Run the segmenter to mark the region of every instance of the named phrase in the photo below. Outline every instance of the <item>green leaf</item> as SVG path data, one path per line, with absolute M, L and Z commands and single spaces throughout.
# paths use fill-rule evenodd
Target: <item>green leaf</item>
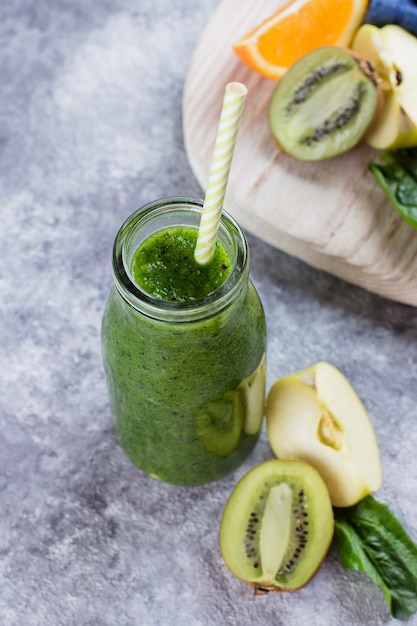
M 398 619 L 407 617 L 417 610 L 417 546 L 408 535 L 404 528 L 387 506 L 376 501 L 371 495 L 352 507 L 335 509 L 335 528 L 334 543 L 344 568 L 364 571 L 381 589 L 388 604 L 392 616 Z
M 402 166 L 412 176 L 417 179 L 417 148 L 410 148 L 394 151 L 389 153 L 394 161 Z
M 417 229 L 417 148 L 408 149 L 382 153 L 383 164 L 372 163 L 369 167 L 375 178 L 395 208 L 410 225 Z
M 392 607 L 391 596 L 390 592 L 383 579 L 369 558 L 359 537 L 349 523 L 339 518 L 335 518 L 334 543 L 337 549 L 342 564 L 345 569 L 349 569 L 365 572 L 382 591 L 391 613 Z

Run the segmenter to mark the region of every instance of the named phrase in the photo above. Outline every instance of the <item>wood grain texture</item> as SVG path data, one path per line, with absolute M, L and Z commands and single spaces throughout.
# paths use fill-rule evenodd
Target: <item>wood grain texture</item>
M 185 145 L 190 164 L 203 190 L 207 183 L 225 85 L 234 80 L 245 83 L 249 91 L 235 150 L 224 207 L 236 218 L 243 228 L 282 250 L 314 266 L 378 294 L 417 307 L 417 232 L 398 215 L 368 170 L 369 163 L 377 158 L 377 152 L 361 145 L 349 153 L 321 163 L 301 163 L 283 154 L 274 144 L 267 123 L 268 104 L 276 84 L 245 67 L 232 51 L 232 44 L 277 8 L 277 0 L 267 0 L 261 4 L 244 0 L 223 0 L 204 31 L 194 52 L 185 84 L 183 102 L 183 121 Z

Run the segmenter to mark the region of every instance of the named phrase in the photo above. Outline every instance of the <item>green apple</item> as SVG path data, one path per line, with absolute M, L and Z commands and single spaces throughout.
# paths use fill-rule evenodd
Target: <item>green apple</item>
M 352 50 L 361 57 L 372 62 L 381 81 L 380 85 L 384 94 L 384 102 L 376 119 L 367 132 L 364 137 L 365 142 L 373 148 L 382 149 L 395 149 L 417 145 L 417 38 L 399 26 L 390 24 L 381 28 L 368 24 L 359 28 L 352 42 Z
M 326 362 L 320 362 L 307 369 L 276 381 L 269 391 L 266 407 L 267 434 L 273 451 L 278 458 L 296 458 L 311 464 L 320 474 L 327 486 L 333 506 L 342 507 L 351 506 L 380 488 L 382 480 L 380 453 L 373 426 L 365 408 L 351 384 L 337 368 Z
M 393 150 L 415 146 L 417 145 L 417 127 L 404 112 L 401 107 L 394 91 L 385 92 L 383 107 L 375 122 L 371 126 L 365 134 L 364 141 L 370 146 L 376 149 L 382 150 L 386 149 Z

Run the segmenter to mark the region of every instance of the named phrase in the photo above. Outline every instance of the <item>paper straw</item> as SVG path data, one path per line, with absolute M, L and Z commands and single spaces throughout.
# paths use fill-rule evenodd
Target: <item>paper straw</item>
M 198 236 L 194 255 L 197 262 L 201 265 L 209 263 L 213 257 L 225 194 L 237 133 L 247 94 L 246 86 L 238 82 L 231 82 L 226 85 L 223 102 L 208 183 L 199 228 Z

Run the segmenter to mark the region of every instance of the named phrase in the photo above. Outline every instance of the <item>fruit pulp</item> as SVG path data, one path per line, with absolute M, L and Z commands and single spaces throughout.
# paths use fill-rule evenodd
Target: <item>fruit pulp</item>
M 213 314 L 193 321 L 163 321 L 141 314 L 120 297 L 116 288 L 112 290 L 103 319 L 102 342 L 105 367 L 118 440 L 130 460 L 150 475 L 163 481 L 187 485 L 199 484 L 217 479 L 238 467 L 254 447 L 260 430 L 245 429 L 249 409 L 253 412 L 253 399 L 248 399 L 247 381 L 264 364 L 265 338 L 265 322 L 263 308 L 251 281 L 229 305 Z M 212 264 L 203 270 L 200 279 L 194 281 L 190 273 L 194 262 L 191 252 L 197 232 L 194 227 L 176 226 L 155 233 L 144 241 L 133 258 L 131 273 L 139 285 L 144 284 L 147 292 L 172 302 L 173 298 L 190 302 L 215 291 L 231 270 L 232 263 L 225 248 L 219 244 Z M 264 395 L 257 392 L 257 402 L 264 402 Z

